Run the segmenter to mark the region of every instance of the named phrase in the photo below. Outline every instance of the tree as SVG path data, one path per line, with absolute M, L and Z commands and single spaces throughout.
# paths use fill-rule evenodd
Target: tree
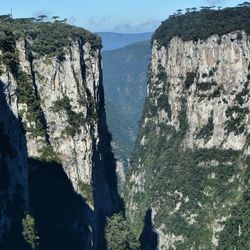
M 244 2 L 242 3 L 243 7 L 250 7 L 250 3 L 248 2 Z
M 31 248 L 32 250 L 36 250 L 39 249 L 39 237 L 37 233 L 35 225 L 35 221 L 33 217 L 31 215 L 27 214 L 25 218 L 22 219 L 23 230 L 22 234 L 24 238 L 24 239 Z
M 57 20 L 59 17 L 60 16 L 52 16 L 52 19 Z
M 107 219 L 107 225 L 105 231 L 105 236 L 107 243 L 107 249 L 110 250 L 139 250 L 139 243 L 136 239 L 127 221 L 120 212 L 119 214 L 115 214 L 110 218 Z
M 177 15 L 181 15 L 183 10 L 182 9 L 178 9 L 177 11 Z
M 203 11 L 208 11 L 212 8 L 207 6 L 206 6 L 202 6 L 199 8 Z
M 36 18 L 39 19 L 42 21 L 45 21 L 43 20 L 47 19 L 47 15 L 40 15 Z

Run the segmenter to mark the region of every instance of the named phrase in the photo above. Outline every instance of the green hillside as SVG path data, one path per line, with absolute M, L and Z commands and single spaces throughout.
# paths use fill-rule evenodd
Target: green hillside
M 134 43 L 123 48 L 111 51 L 106 51 L 102 52 L 104 84 L 106 101 L 107 121 L 109 129 L 113 136 L 113 148 L 117 158 L 125 163 L 125 167 L 127 167 L 127 160 L 130 156 L 138 130 L 138 123 L 143 107 L 144 99 L 146 95 L 146 83 L 147 69 L 150 59 L 151 50 L 150 45 L 150 41 L 144 41 L 142 42 Z

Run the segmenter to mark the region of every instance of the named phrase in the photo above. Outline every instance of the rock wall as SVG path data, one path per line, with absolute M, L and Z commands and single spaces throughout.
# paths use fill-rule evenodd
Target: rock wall
M 142 219 L 147 209 L 151 208 L 155 229 L 159 236 L 158 249 L 214 249 L 219 246 L 221 233 L 231 215 L 232 210 L 241 199 L 249 184 L 246 177 L 249 170 L 248 161 L 250 152 L 249 141 L 249 112 L 250 102 L 249 97 L 250 65 L 250 38 L 243 30 L 222 35 L 212 35 L 205 40 L 191 41 L 184 41 L 178 37 L 173 37 L 167 46 L 162 46 L 157 40 L 153 40 L 151 64 L 149 74 L 148 94 L 140 127 L 140 134 L 137 141 L 127 185 L 124 193 L 128 211 L 128 215 L 139 234 L 142 227 Z
M 15 37 L 10 33 L 4 31 L 1 43 L 1 83 L 6 93 L 2 98 L 6 105 L 1 106 L 3 125 L 3 133 L 14 137 L 13 144 L 20 149 L 13 164 L 11 176 L 17 183 L 12 182 L 8 189 L 14 189 L 18 182 L 24 189 L 23 195 L 26 199 L 23 204 L 28 212 L 28 166 L 29 170 L 30 194 L 31 199 L 29 208 L 37 220 L 41 241 L 41 248 L 68 249 L 66 245 L 74 239 L 76 245 L 71 245 L 71 249 L 97 249 L 99 244 L 103 244 L 105 217 L 120 209 L 120 204 L 116 187 L 115 163 L 110 144 L 110 138 L 106 124 L 100 55 L 100 47 L 95 36 L 82 29 L 77 30 L 72 26 L 58 23 L 46 24 L 33 23 L 29 20 L 15 20 L 22 35 Z M 60 49 L 54 53 L 50 49 L 54 41 L 49 44 L 43 44 L 44 35 L 49 29 L 53 26 L 51 37 L 63 43 L 63 35 L 57 33 L 61 26 L 63 32 L 73 33 L 67 36 L 64 47 L 59 43 Z M 9 118 L 5 116 L 7 106 L 17 122 L 8 125 Z M 33 36 L 26 32 L 26 25 L 37 26 L 37 33 Z M 6 227 L 9 223 L 7 217 L 1 221 L 1 227 Z M 13 29 L 16 35 L 15 24 L 13 20 L 9 29 Z M 56 235 L 50 240 L 48 231 Z M 18 25 L 24 25 L 23 31 Z M 1 208 L 5 214 L 4 204 Z M 48 241 L 53 241 L 50 246 Z
M 153 47 L 152 58 L 152 82 L 159 80 L 159 74 L 166 74 L 168 80 L 169 88 L 164 91 L 164 83 L 157 84 L 157 90 L 168 95 L 169 104 L 171 109 L 164 113 L 164 108 L 161 112 L 160 117 L 161 121 L 166 121 L 177 129 L 179 128 L 178 112 L 181 108 L 180 98 L 187 93 L 187 118 L 189 126 L 188 132 L 185 136 L 184 145 L 187 148 L 208 148 L 219 147 L 223 149 L 228 149 L 243 150 L 246 143 L 246 134 L 248 130 L 248 117 L 247 112 L 249 105 L 247 93 L 249 89 L 248 83 L 249 73 L 249 37 L 243 32 L 241 41 L 237 39 L 238 33 L 234 32 L 220 37 L 215 35 L 210 37 L 205 41 L 193 42 L 184 42 L 177 37 L 173 38 L 170 43 L 168 48 L 162 47 L 158 51 L 156 43 Z M 199 132 L 208 124 L 211 117 L 214 129 L 208 138 L 204 138 Z M 239 123 L 232 127 L 235 117 L 236 118 L 238 109 L 246 111 Z M 238 132 L 234 130 L 237 125 L 243 125 Z M 168 114 L 171 113 L 171 117 L 168 122 Z M 149 89 L 149 96 L 151 91 L 155 89 Z M 158 69 L 162 66 L 162 72 Z M 232 110 L 233 106 L 236 110 Z
M 99 50 L 93 50 L 90 43 L 82 44 L 72 41 L 72 46 L 68 48 L 63 61 L 59 62 L 56 57 L 44 57 L 30 61 L 26 60 L 26 54 L 25 43 L 28 41 L 20 41 L 17 45 L 20 65 L 22 69 L 32 79 L 37 97 L 39 100 L 46 124 L 46 137 L 36 136 L 28 131 L 26 137 L 29 157 L 40 157 L 44 146 L 49 143 L 63 165 L 65 171 L 71 180 L 75 189 L 80 191 L 79 184 L 84 183 L 91 185 L 92 175 L 92 167 L 93 145 L 94 139 L 98 144 L 97 119 L 99 96 L 98 90 L 100 82 L 99 61 Z M 19 111 L 24 113 L 22 116 L 25 123 L 26 103 L 20 103 L 19 107 Z M 69 116 L 64 107 L 69 100 L 70 112 L 74 112 L 75 116 Z M 27 126 L 37 128 L 38 124 L 30 123 L 27 118 Z M 62 101 L 61 107 L 55 107 L 57 101 Z M 89 109 L 93 109 L 92 117 L 88 116 Z M 70 124 L 75 117 L 76 124 L 72 125 Z

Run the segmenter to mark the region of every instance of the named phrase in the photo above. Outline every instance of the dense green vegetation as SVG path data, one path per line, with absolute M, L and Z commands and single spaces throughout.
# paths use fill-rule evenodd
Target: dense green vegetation
M 212 86 L 216 86 L 218 84 L 213 81 L 211 82 L 203 82 L 197 83 L 197 89 L 200 91 L 205 91 L 203 92 L 210 90 Z
M 236 100 L 239 104 L 239 105 L 243 106 L 242 105 L 249 100 L 249 92 L 250 92 L 248 87 L 250 82 L 250 80 L 248 80 L 244 85 L 244 87 L 242 91 L 236 95 Z
M 40 98 L 36 95 L 34 90 L 32 80 L 31 82 L 32 77 L 19 69 L 17 79 L 17 84 L 18 102 L 27 105 L 20 111 L 19 115 L 23 120 L 23 117 L 25 121 L 23 123 L 25 132 L 29 132 L 31 137 L 35 138 L 39 136 L 43 137 L 45 134 L 45 130 L 42 123 L 42 110 L 40 104 Z M 29 127 L 27 124 L 28 121 L 29 125 Z M 26 121 L 27 118 L 27 122 Z
M 14 35 L 8 30 L 1 30 L 0 33 L 0 48 L 2 52 L 2 54 L 0 57 L 0 62 L 5 64 L 7 67 L 7 69 L 15 75 L 16 75 L 17 65 L 17 55 L 15 49 L 15 45 L 16 43 Z
M 12 32 L 16 40 L 22 38 L 27 38 L 31 40 L 30 46 L 30 50 L 34 52 L 36 56 L 57 56 L 62 59 L 64 52 L 64 48 L 68 46 L 72 41 L 80 41 L 83 43 L 87 41 L 90 42 L 93 47 L 101 47 L 101 42 L 99 38 L 88 31 L 84 29 L 69 25 L 63 22 L 56 21 L 54 22 L 44 22 L 38 21 L 33 18 L 25 18 L 13 19 L 9 17 L 4 16 L 0 16 L 0 29 L 4 31 Z
M 215 148 L 209 149 L 190 149 L 184 151 L 180 145 L 188 128 L 188 124 L 186 118 L 186 108 L 185 99 L 182 99 L 183 105 L 179 116 L 180 122 L 180 130 L 176 130 L 172 127 L 165 124 L 161 124 L 157 125 L 150 121 L 142 127 L 135 148 L 132 160 L 132 166 L 128 177 L 133 173 L 137 175 L 141 172 L 145 172 L 142 178 L 145 182 L 145 192 L 135 194 L 133 199 L 138 207 L 134 221 L 133 228 L 138 236 L 141 232 L 143 225 L 142 221 L 146 208 L 152 207 L 156 208 L 157 213 L 154 217 L 154 222 L 157 227 L 163 224 L 166 226 L 162 229 L 165 233 L 173 233 L 176 235 L 183 235 L 186 240 L 185 244 L 179 244 L 177 249 L 186 249 L 197 245 L 209 250 L 212 232 L 209 226 L 209 221 L 228 212 L 229 204 L 240 196 L 240 194 L 235 194 L 234 190 L 239 186 L 239 180 L 229 181 L 234 175 L 241 174 L 239 169 L 241 152 L 230 150 L 224 150 Z M 198 133 L 198 136 L 206 139 L 210 137 L 213 129 L 212 113 L 207 125 Z M 190 224 L 191 219 L 188 214 L 183 215 L 188 211 L 192 214 L 197 214 L 194 224 Z M 137 185 L 130 182 L 125 189 L 125 197 L 130 195 L 131 185 Z M 145 106 L 144 115 L 150 115 L 150 105 Z M 171 214 L 174 210 L 178 202 L 182 202 L 178 212 Z M 144 145 L 139 144 L 143 135 L 148 143 Z M 143 170 L 137 166 L 143 164 Z M 223 208 L 221 208 L 222 204 L 228 204 Z M 186 197 L 188 197 L 188 201 L 184 202 Z M 156 125 L 159 132 L 156 133 Z M 216 204 L 212 208 L 210 204 Z
M 65 132 L 67 135 L 74 136 L 75 134 L 80 132 L 80 127 L 85 124 L 83 123 L 85 122 L 84 115 L 83 113 L 78 113 L 72 110 L 72 107 L 70 103 L 70 99 L 65 95 L 63 98 L 54 102 L 54 106 L 52 107 L 52 111 L 55 112 L 65 111 L 67 115 L 68 120 L 67 121 L 69 125 L 68 127 L 67 125 Z
M 94 203 L 93 198 L 93 193 L 91 185 L 84 183 L 80 181 L 78 185 L 79 185 L 79 187 L 80 191 L 87 203 L 88 204 L 92 205 L 92 207 Z
M 246 125 L 244 121 L 249 113 L 249 108 L 246 107 L 244 108 L 238 106 L 234 106 L 232 107 L 228 107 L 228 109 L 226 111 L 226 115 L 228 119 L 226 123 L 226 129 L 228 133 L 233 132 L 237 135 L 243 133 L 246 127 Z
M 194 82 L 196 76 L 196 72 L 188 72 L 187 75 L 185 82 L 185 87 L 188 89 Z
M 136 239 L 131 229 L 130 229 L 128 221 L 124 218 L 122 214 L 121 213 L 119 214 L 115 214 L 110 218 L 107 219 L 107 224 L 105 232 L 105 235 L 107 243 L 107 250 L 139 250 L 139 243 Z
M 61 162 L 60 158 L 57 155 L 54 151 L 51 145 L 47 143 L 45 144 L 44 144 L 42 148 L 39 152 L 40 156 L 39 155 L 39 160 L 46 162 L 55 162 L 60 164 Z
M 171 107 L 168 99 L 168 95 L 166 94 L 161 94 L 158 99 L 157 102 L 158 105 L 157 106 L 159 110 L 162 109 L 164 109 L 167 113 L 168 111 L 168 119 L 171 120 L 172 113 L 171 111 Z
M 162 24 L 156 31 L 153 36 L 153 39 L 156 39 L 160 45 L 166 45 L 170 41 L 172 37 L 177 36 L 181 38 L 185 41 L 192 40 L 196 41 L 200 39 L 205 39 L 214 34 L 218 34 L 220 36 L 227 33 L 238 30 L 244 30 L 248 34 L 250 34 L 250 28 L 249 24 L 250 14 L 250 7 L 246 5 L 247 6 L 243 7 L 227 8 L 219 10 L 214 10 L 209 8 L 205 8 L 198 12 L 194 11 L 189 12 L 183 15 L 179 14 L 170 16 L 166 21 L 162 22 Z
M 203 127 L 201 129 L 198 133 L 197 136 L 197 138 L 204 138 L 206 142 L 207 141 L 208 141 L 213 134 L 214 127 L 213 116 L 213 112 L 211 112 L 211 114 L 206 125 Z
M 247 187 L 241 199 L 238 203 L 232 210 L 232 215 L 230 219 L 226 222 L 225 227 L 220 238 L 218 250 L 222 250 L 227 249 L 227 250 L 240 249 L 250 249 L 250 157 L 248 156 L 246 160 L 247 168 L 245 176 L 244 181 Z
M 39 237 L 36 229 L 35 222 L 34 218 L 30 215 L 28 214 L 22 219 L 23 229 L 23 233 L 22 233 L 25 240 L 31 248 L 33 250 L 38 250 L 39 248 Z
M 85 116 L 83 112 L 78 113 L 73 110 L 69 99 L 68 96 L 64 95 L 63 98 L 59 99 L 60 100 L 55 101 L 53 107 L 51 108 L 52 112 L 60 112 L 64 111 L 66 113 L 68 125 L 65 130 L 66 135 L 73 136 L 77 133 L 79 133 L 82 126 L 83 126 L 87 123 L 88 123 L 92 124 L 96 122 L 97 118 L 97 114 L 95 111 L 95 104 L 93 100 L 93 98 L 89 92 L 88 88 L 87 90 L 87 95 L 88 101 L 84 101 L 86 100 L 84 99 L 79 100 L 79 104 L 83 103 L 88 106 L 87 107 L 87 115 L 86 119 Z

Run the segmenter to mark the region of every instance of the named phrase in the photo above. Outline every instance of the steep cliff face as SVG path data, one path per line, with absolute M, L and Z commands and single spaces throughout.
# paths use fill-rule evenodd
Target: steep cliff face
M 26 77 L 26 81 L 33 85 L 34 89 L 34 97 L 39 103 L 39 110 L 42 114 L 42 120 L 34 120 L 30 119 L 29 104 L 23 102 L 19 102 L 19 112 L 26 129 L 27 146 L 29 157 L 36 158 L 52 159 L 61 162 L 65 171 L 72 182 L 74 189 L 81 193 L 81 185 L 92 185 L 93 171 L 93 167 L 94 163 L 93 158 L 94 151 L 98 151 L 99 136 L 98 129 L 98 117 L 100 97 L 99 95 L 100 73 L 99 48 L 93 49 L 90 43 L 74 42 L 73 40 L 69 47 L 65 49 L 65 53 L 63 61 L 58 61 L 57 57 L 44 57 L 30 61 L 26 59 L 27 50 L 26 52 L 27 41 L 18 41 L 17 47 L 20 65 L 22 72 Z M 106 204 L 111 203 L 107 198 Z
M 41 234 L 42 248 L 47 249 L 67 249 L 96 248 L 103 236 L 104 216 L 111 214 L 120 207 L 116 189 L 116 181 L 114 160 L 110 146 L 110 140 L 106 124 L 103 95 L 100 55 L 100 49 L 101 45 L 99 39 L 87 31 L 73 27 L 63 23 L 38 23 L 28 19 L 11 20 L 7 18 L 3 24 L 3 30 L 1 34 L 2 54 L 2 65 L 1 80 L 5 88 L 9 91 L 3 99 L 9 106 L 10 112 L 14 113 L 18 125 L 20 120 L 24 130 L 16 129 L 15 124 L 7 125 L 8 117 L 3 116 L 4 125 L 14 138 L 25 137 L 14 146 L 21 148 L 16 156 L 19 161 L 12 169 L 20 167 L 11 177 L 18 179 L 14 176 L 23 174 L 19 181 L 27 188 L 27 166 L 26 162 L 29 157 L 30 207 L 38 222 L 38 230 Z M 49 245 L 48 241 L 55 241 L 55 245 Z M 66 245 L 70 242 L 75 241 L 75 245 Z M 46 202 L 51 209 L 47 210 Z M 77 243 L 81 238 L 86 240 Z M 0 108 L 5 112 L 5 106 Z M 55 220 L 53 225 L 50 219 Z M 26 154 L 20 150 L 26 150 Z M 65 219 L 64 223 L 59 221 Z M 12 183 L 11 188 L 15 188 Z M 51 230 L 51 235 L 47 234 Z
M 125 194 L 129 218 L 139 234 L 141 230 L 143 217 L 148 209 L 152 209 L 152 218 L 155 229 L 158 234 L 158 249 L 228 249 L 233 246 L 243 250 L 247 245 L 249 219 L 246 218 L 249 213 L 247 193 L 249 189 L 249 109 L 250 105 L 249 94 L 250 70 L 250 37 L 248 32 L 243 29 L 222 34 L 219 25 L 220 35 L 210 34 L 206 37 L 199 37 L 202 32 L 194 39 L 174 35 L 165 40 L 158 34 L 164 30 L 164 24 L 155 35 L 152 44 L 152 56 L 149 74 L 148 94 L 140 127 L 140 133 L 137 139 L 131 170 L 129 174 Z M 198 29 L 197 20 L 200 13 L 184 15 L 195 23 L 190 29 L 194 28 Z M 218 13 L 207 16 L 207 24 L 211 20 L 215 20 Z M 235 237 L 227 237 L 229 232 Z M 248 8 L 247 12 L 248 18 L 250 13 Z M 177 24 L 179 17 L 175 17 Z M 183 28 L 179 22 L 179 29 Z M 242 24 L 246 21 L 243 17 Z M 235 211 L 238 211 L 235 218 Z

